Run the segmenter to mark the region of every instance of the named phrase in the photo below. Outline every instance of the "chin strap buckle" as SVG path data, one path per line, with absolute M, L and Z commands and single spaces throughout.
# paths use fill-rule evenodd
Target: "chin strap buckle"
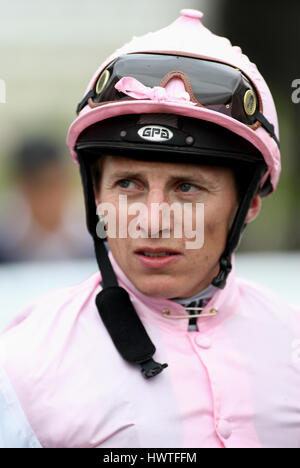
M 139 363 L 141 367 L 141 371 L 143 375 L 146 379 L 153 377 L 158 374 L 164 369 L 169 366 L 167 365 L 169 364 L 162 364 L 158 363 L 151 358 L 147 360 Z
M 220 262 L 220 270 L 217 276 L 213 279 L 212 284 L 216 287 L 222 289 L 225 287 L 227 278 L 232 269 L 232 266 L 230 257 L 222 256 Z

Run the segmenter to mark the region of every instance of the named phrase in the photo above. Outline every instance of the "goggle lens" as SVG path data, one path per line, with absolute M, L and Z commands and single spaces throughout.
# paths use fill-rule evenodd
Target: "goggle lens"
M 186 57 L 169 55 L 137 54 L 133 54 L 120 57 L 106 68 L 101 74 L 97 80 L 94 88 L 95 92 L 93 102 L 98 103 L 129 99 L 126 95 L 118 92 L 115 88 L 116 83 L 122 78 L 128 76 L 133 77 L 148 87 L 159 86 L 164 77 L 169 73 L 173 71 L 184 73 L 190 80 L 195 98 L 202 105 L 212 110 L 223 113 L 249 125 L 253 124 L 255 120 L 253 116 L 259 103 L 255 92 L 248 79 L 238 70 L 224 64 L 205 60 Z

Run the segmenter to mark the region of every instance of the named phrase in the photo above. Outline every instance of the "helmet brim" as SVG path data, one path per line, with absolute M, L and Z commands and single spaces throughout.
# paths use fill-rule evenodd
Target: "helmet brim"
M 274 152 L 278 148 L 273 139 L 260 127 L 255 130 L 230 117 L 205 108 L 188 104 L 161 102 L 155 102 L 147 100 L 131 100 L 125 101 L 110 103 L 92 109 L 88 106 L 82 111 L 80 116 L 74 121 L 69 130 L 67 138 L 67 143 L 75 162 L 77 158 L 75 146 L 79 136 L 85 129 L 94 124 L 103 120 L 123 115 L 132 114 L 165 114 L 174 114 L 198 119 L 214 123 L 223 127 L 235 133 L 250 142 L 256 148 L 260 151 L 269 169 L 262 181 L 261 187 L 269 175 L 271 180 L 272 188 L 276 186 L 277 180 L 275 180 L 276 176 L 271 169 L 274 164 Z M 280 156 L 278 151 L 278 165 Z

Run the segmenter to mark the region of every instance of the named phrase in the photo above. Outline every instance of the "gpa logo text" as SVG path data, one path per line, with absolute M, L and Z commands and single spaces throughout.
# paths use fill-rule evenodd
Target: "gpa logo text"
M 150 141 L 160 142 L 170 140 L 173 136 L 173 132 L 170 130 L 168 128 L 156 125 L 152 125 L 150 126 L 146 126 L 139 129 L 138 134 L 142 139 Z
M 2 102 L 2 104 L 6 103 L 6 85 L 4 80 L 0 79 L 0 105 Z
M 294 79 L 291 86 L 293 88 L 295 88 L 293 92 L 292 93 L 292 102 L 295 104 L 299 104 L 300 102 L 300 79 Z

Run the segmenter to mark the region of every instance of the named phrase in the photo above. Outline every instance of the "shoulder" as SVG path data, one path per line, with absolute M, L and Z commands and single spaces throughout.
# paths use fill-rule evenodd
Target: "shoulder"
M 95 388 L 99 389 L 97 395 L 101 397 L 101 377 L 110 365 L 106 359 L 99 360 L 99 356 L 108 356 L 113 346 L 102 325 L 95 303 L 95 297 L 99 289 L 100 276 L 99 272 L 78 285 L 53 291 L 39 298 L 19 315 L 0 336 L 0 397 L 0 444 L 5 434 L 11 434 L 10 438 L 4 437 L 5 446 L 38 446 L 55 439 L 55 444 L 61 439 L 72 434 L 78 426 L 74 426 L 75 410 L 78 418 L 83 418 L 86 408 L 95 405 Z M 93 378 L 97 383 L 92 383 Z M 82 404 L 78 405 L 79 400 Z
M 59 311 L 71 302 L 77 304 L 84 303 L 95 290 L 100 283 L 101 279 L 99 273 L 95 273 L 86 280 L 74 285 L 52 290 L 36 298 L 19 312 L 8 325 L 3 333 L 24 321 L 29 315 L 34 315 L 36 316 L 46 311 L 53 315 Z
M 41 445 L 36 436 L 25 414 L 17 396 L 4 369 L 0 367 L 0 444 L 0 448 L 41 448 Z
M 242 296 L 246 296 L 251 299 L 260 301 L 265 302 L 274 302 L 278 304 L 284 304 L 289 307 L 292 307 L 292 305 L 289 305 L 288 302 L 283 299 L 279 294 L 272 290 L 256 282 L 237 276 L 235 278 L 241 294 Z
M 253 317 L 255 316 L 259 316 L 263 317 L 270 316 L 286 323 L 298 322 L 300 318 L 300 307 L 291 304 L 274 291 L 271 290 L 255 282 L 238 277 L 236 277 L 236 283 L 238 287 L 243 309 L 248 309 Z
M 54 290 L 39 297 L 21 311 L 9 324 L 0 335 L 0 364 L 4 362 L 7 356 L 11 356 L 16 353 L 21 353 L 32 347 L 34 343 L 41 345 L 46 342 L 47 337 L 54 336 L 59 336 L 67 330 L 80 314 L 88 313 L 89 309 L 94 305 L 92 299 L 99 285 L 101 279 L 99 273 L 96 273 L 79 284 Z

